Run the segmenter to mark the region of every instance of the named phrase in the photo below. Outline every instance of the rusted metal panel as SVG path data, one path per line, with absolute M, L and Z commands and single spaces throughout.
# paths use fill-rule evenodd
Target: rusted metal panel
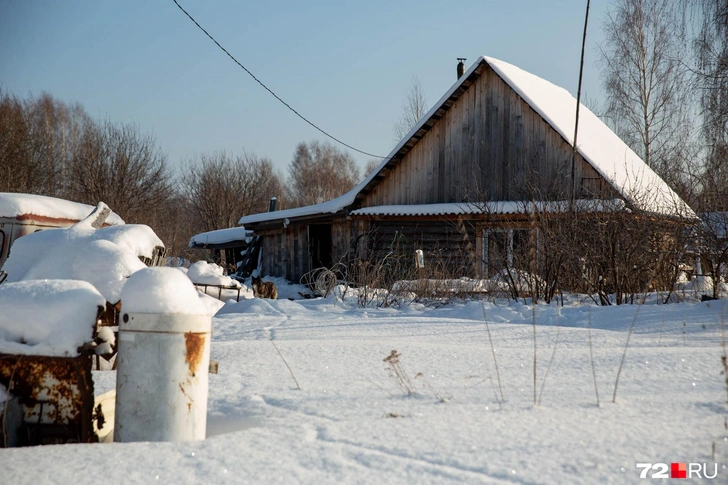
M 19 446 L 81 442 L 87 443 L 97 442 L 98 438 L 93 430 L 92 421 L 94 414 L 94 390 L 91 370 L 92 364 L 91 352 L 83 352 L 79 357 L 58 357 L 0 354 L 0 382 L 14 395 L 18 397 L 23 411 L 23 422 L 19 440 Z

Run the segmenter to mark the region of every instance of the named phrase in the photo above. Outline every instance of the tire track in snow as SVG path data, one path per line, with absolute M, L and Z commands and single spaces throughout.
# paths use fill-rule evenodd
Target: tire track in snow
M 260 396 L 265 404 L 274 408 L 306 416 L 325 420 L 329 422 L 340 422 L 340 420 L 321 414 L 305 411 L 288 404 L 282 400 Z
M 325 436 L 324 428 L 318 426 L 316 437 L 317 441 L 328 444 L 344 446 L 360 450 L 364 452 L 410 463 L 415 463 L 436 472 L 431 478 L 446 478 L 461 481 L 465 479 L 479 478 L 484 483 L 511 483 L 534 484 L 539 483 L 527 481 L 513 474 L 492 472 L 482 468 L 476 468 L 448 463 L 441 461 L 431 461 L 426 459 L 408 455 L 396 450 L 391 450 L 384 447 L 373 447 L 346 440 L 330 438 Z M 371 470 L 371 464 L 356 454 L 351 454 L 349 458 Z

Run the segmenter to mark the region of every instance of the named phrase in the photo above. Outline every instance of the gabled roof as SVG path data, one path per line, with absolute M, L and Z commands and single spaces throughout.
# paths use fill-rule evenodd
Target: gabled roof
M 501 78 L 568 143 L 572 146 L 575 121 L 576 99 L 566 90 L 508 63 L 492 58 L 483 56 L 476 61 L 395 147 L 374 171 L 353 189 L 336 199 L 321 204 L 275 212 L 261 213 L 242 217 L 239 221 L 241 225 L 341 212 L 365 197 L 434 125 L 489 66 Z M 661 215 L 676 216 L 693 219 L 697 216 L 678 195 L 632 150 L 605 124 L 582 104 L 580 110 L 577 151 L 635 209 Z

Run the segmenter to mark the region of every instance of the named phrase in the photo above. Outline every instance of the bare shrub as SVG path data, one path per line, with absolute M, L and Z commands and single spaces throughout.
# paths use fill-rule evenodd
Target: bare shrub
M 400 389 L 408 395 L 415 395 L 417 392 L 409 376 L 403 367 L 401 361 L 400 362 L 401 354 L 396 350 L 392 350 L 391 353 L 382 360 L 388 364 L 387 369 L 391 378 L 395 380 Z
M 372 245 L 375 249 L 371 250 L 366 259 L 355 258 L 348 262 L 348 281 L 358 289 L 359 306 L 375 305 L 382 307 L 394 305 L 399 306 L 414 301 L 428 303 L 445 303 L 456 298 L 468 298 L 474 295 L 483 295 L 488 289 L 482 280 L 462 276 L 470 273 L 468 265 L 457 253 L 436 249 L 424 253 L 425 265 L 419 268 L 415 261 L 417 244 L 400 232 L 397 232 L 385 247 L 381 241 Z M 369 238 L 379 237 L 374 233 L 370 233 Z

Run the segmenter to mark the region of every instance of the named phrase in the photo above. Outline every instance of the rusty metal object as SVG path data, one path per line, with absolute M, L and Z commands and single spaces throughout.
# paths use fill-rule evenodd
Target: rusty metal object
M 92 427 L 94 396 L 94 388 L 91 370 L 92 366 L 91 352 L 83 352 L 79 357 L 59 357 L 0 354 L 0 382 L 13 394 L 18 397 L 23 411 L 23 422 L 19 440 L 19 446 L 29 446 L 45 444 L 78 443 L 90 443 L 99 441 Z

